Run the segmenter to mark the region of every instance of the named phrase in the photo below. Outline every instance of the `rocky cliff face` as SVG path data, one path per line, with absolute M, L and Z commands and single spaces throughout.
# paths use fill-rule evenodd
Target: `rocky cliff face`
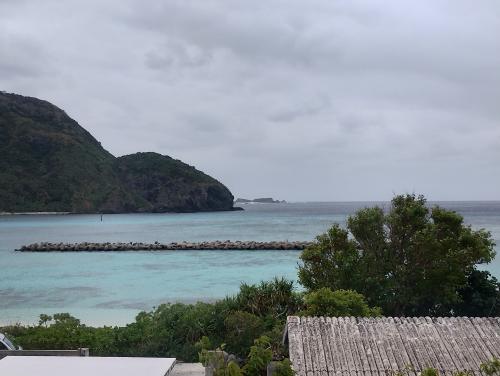
M 0 212 L 62 211 L 67 212 L 145 212 L 231 210 L 233 197 L 227 188 L 216 180 L 188 165 L 168 157 L 153 153 L 142 153 L 116 158 L 104 149 L 96 139 L 60 109 L 50 103 L 38 99 L 0 92 Z

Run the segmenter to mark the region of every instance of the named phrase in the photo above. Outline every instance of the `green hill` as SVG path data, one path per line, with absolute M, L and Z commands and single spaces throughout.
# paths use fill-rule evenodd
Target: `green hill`
M 232 210 L 233 196 L 225 186 L 211 177 L 180 161 L 154 153 L 140 153 L 116 158 L 104 149 L 96 139 L 63 111 L 48 102 L 33 98 L 0 92 L 0 212 L 24 212 L 47 211 L 87 213 L 98 212 L 148 212 Z
M 151 210 L 155 212 L 201 211 L 216 210 L 231 210 L 233 205 L 233 197 L 227 188 L 211 177 L 180 161 L 155 153 L 138 153 L 117 158 L 118 175 L 129 191 L 143 198 L 152 205 Z

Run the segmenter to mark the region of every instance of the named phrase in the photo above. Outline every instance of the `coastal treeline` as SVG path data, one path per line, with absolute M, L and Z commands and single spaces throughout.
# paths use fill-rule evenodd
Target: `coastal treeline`
M 378 207 L 361 210 L 349 218 L 345 229 L 336 224 L 301 253 L 297 278 L 304 289 L 298 289 L 292 281 L 278 278 L 255 285 L 242 284 L 237 294 L 212 303 L 181 304 L 164 304 L 151 311 L 138 314 L 134 322 L 122 327 L 88 327 L 69 314 L 41 315 L 39 324 L 34 326 L 18 325 L 0 329 L 9 334 L 26 349 L 70 349 L 89 346 L 93 355 L 124 356 L 170 356 L 186 361 L 196 361 L 210 349 L 223 349 L 234 356 L 233 372 L 237 363 L 248 364 L 242 369 L 250 376 L 265 370 L 254 364 L 264 364 L 257 354 L 279 360 L 287 358 L 287 350 L 282 343 L 283 328 L 288 315 L 328 316 L 500 316 L 500 283 L 489 272 L 479 269 L 481 265 L 489 262 L 495 257 L 494 244 L 489 231 L 475 230 L 465 224 L 460 214 L 437 207 L 429 208 L 424 197 L 413 195 L 401 195 L 394 198 L 388 211 Z

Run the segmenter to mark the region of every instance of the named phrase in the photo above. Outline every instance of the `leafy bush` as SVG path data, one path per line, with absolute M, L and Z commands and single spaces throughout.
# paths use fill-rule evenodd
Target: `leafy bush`
M 423 376 L 439 376 L 439 372 L 435 369 L 433 368 L 427 368 L 423 369 L 420 375 Z
M 452 372 L 452 376 L 474 376 L 474 373 L 472 371 L 462 370 L 464 371 L 460 371 Z
M 262 336 L 254 341 L 254 345 L 250 347 L 250 351 L 247 362 L 243 368 L 243 370 L 246 376 L 265 376 L 267 371 L 267 367 L 268 363 L 272 360 L 272 352 L 271 348 L 270 337 Z
M 276 320 L 285 320 L 287 316 L 297 311 L 301 304 L 301 300 L 300 295 L 295 292 L 293 286 L 293 282 L 282 278 L 275 278 L 271 281 L 263 281 L 258 285 L 250 285 L 243 283 L 240 287 L 240 291 L 235 299 L 235 303 L 240 309 L 262 317 L 269 316 Z
M 243 356 L 247 354 L 248 350 L 253 343 L 255 338 L 259 336 L 263 333 L 263 323 L 261 319 L 255 315 L 244 311 L 237 311 L 229 314 L 225 320 L 226 332 L 225 340 L 229 351 L 238 355 Z
M 232 361 L 230 362 L 229 362 L 225 372 L 225 376 L 243 376 L 243 373 L 241 369 L 238 364 L 233 361 Z
M 328 288 L 321 288 L 321 289 L 308 293 L 304 297 L 305 310 L 301 311 L 301 315 L 310 316 L 328 316 L 332 317 L 341 316 L 353 316 L 357 317 L 368 316 L 380 316 L 381 313 L 379 308 L 370 308 L 367 303 L 363 295 L 351 290 L 339 290 L 333 291 Z
M 458 291 L 461 299 L 461 302 L 454 307 L 454 313 L 458 316 L 469 316 L 473 317 L 482 316 L 500 316 L 500 282 L 488 272 L 486 271 L 473 270 L 468 276 L 467 285 Z
M 210 341 L 208 337 L 204 336 L 196 345 L 199 350 L 199 360 L 201 364 L 205 367 L 209 367 L 213 368 L 214 374 L 217 376 L 225 376 L 228 366 L 226 355 L 224 349 L 225 345 L 224 344 L 214 350 Z M 234 368 L 231 372 L 235 372 Z
M 290 360 L 288 359 L 284 359 L 283 361 L 277 362 L 276 368 L 274 374 L 274 376 L 293 376 L 296 374 L 295 373 L 292 368 L 292 364 Z
M 480 367 L 481 371 L 488 376 L 495 376 L 500 375 L 500 359 L 494 357 L 494 358 L 489 361 L 483 363 Z

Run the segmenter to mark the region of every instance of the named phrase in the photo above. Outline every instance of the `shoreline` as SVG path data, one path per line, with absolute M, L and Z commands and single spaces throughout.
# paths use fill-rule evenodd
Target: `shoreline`
M 40 314 L 45 314 L 52 315 L 56 313 L 60 313 L 65 312 L 80 320 L 82 324 L 93 327 L 115 326 L 122 327 L 134 322 L 137 314 L 142 311 L 150 311 L 153 307 L 149 309 L 106 309 L 84 308 L 67 308 L 63 309 L 53 308 L 42 308 L 38 309 L 12 309 L 0 310 L 3 316 L 0 320 L 0 327 L 19 326 L 37 326 L 39 321 Z
M 168 211 L 164 212 L 148 211 L 117 212 L 51 212 L 47 211 L 35 212 L 0 212 L 0 216 L 6 216 L 25 215 L 27 216 L 44 215 L 105 215 L 135 214 L 182 214 L 205 213 L 232 212 L 242 211 L 246 210 L 244 208 L 235 206 L 230 209 L 216 210 L 208 210 L 192 211 L 188 210 L 184 211 Z

